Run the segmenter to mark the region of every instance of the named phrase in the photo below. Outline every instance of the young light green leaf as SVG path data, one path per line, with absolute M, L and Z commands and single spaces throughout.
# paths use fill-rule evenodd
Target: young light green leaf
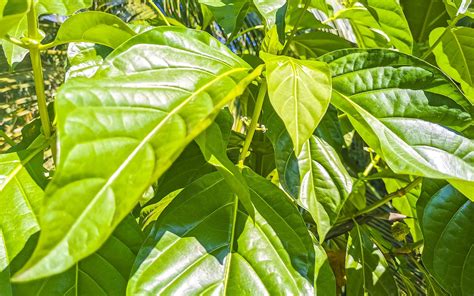
M 255 216 L 255 210 L 251 200 L 247 184 L 239 169 L 228 159 L 226 152 L 226 144 L 223 140 L 222 133 L 217 123 L 213 123 L 202 133 L 195 139 L 201 150 L 201 151 L 208 163 L 212 164 L 222 175 L 222 176 L 229 186 L 238 197 L 240 201 L 247 211 L 253 220 Z
M 262 53 L 262 57 L 265 61 L 267 72 L 268 90 L 270 101 L 276 112 L 283 121 L 292 140 L 297 154 L 301 151 L 303 145 L 310 137 L 320 122 L 328 107 L 331 94 L 331 80 L 329 70 L 326 64 L 316 61 L 312 61 L 298 60 L 290 57 L 282 56 L 278 56 Z
M 111 14 L 95 11 L 90 11 L 77 14 L 70 17 L 62 24 L 52 45 L 58 45 L 71 42 L 89 42 L 104 45 L 112 48 L 116 48 L 127 40 L 136 35 L 136 33 L 130 28 L 119 18 Z
M 438 39 L 441 38 L 440 42 L 433 50 L 438 66 L 453 79 L 461 84 L 462 89 L 473 104 L 474 104 L 474 49 L 472 45 L 474 41 L 474 28 L 460 27 L 447 29 L 443 28 L 438 28 L 431 32 L 429 39 L 430 45 L 433 46 Z
M 255 222 L 238 205 L 238 200 L 220 175 L 215 173 L 204 176 L 183 190 L 161 214 L 138 256 L 127 291 L 128 295 L 148 294 L 152 295 L 179 294 L 250 295 L 269 295 L 281 293 L 287 295 L 313 295 L 314 250 L 310 236 L 298 211 L 278 188 L 262 177 L 245 169 L 244 174 L 251 193 L 251 197 L 256 209 Z
M 286 2 L 285 0 L 253 0 L 254 5 L 266 21 L 266 24 L 268 28 L 270 28 L 275 24 L 277 16 L 278 10 L 282 9 Z
M 369 232 L 364 225 L 359 225 L 356 223 L 354 228 L 350 233 L 347 248 L 346 264 L 347 286 L 347 295 L 399 295 L 399 290 L 385 258 L 383 254 L 371 240 Z
M 316 223 L 319 236 L 319 241 L 323 242 L 327 233 L 335 223 L 344 204 L 349 194 L 352 190 L 352 180 L 340 160 L 337 154 L 333 148 L 323 140 L 313 135 L 303 146 L 302 152 L 298 155 L 298 163 L 300 175 L 300 185 L 299 200 L 303 207 L 308 210 Z
M 5 0 L 0 2 L 0 37 L 2 37 L 8 33 L 11 29 L 15 28 L 25 15 L 26 15 L 30 8 L 31 0 Z
M 42 151 L 41 149 L 31 153 L 23 160 L 18 153 L 14 153 L 0 154 L 0 207 L 1 211 L 0 220 L 0 230 L 5 249 L 4 256 L 7 263 L 14 259 L 24 246 L 30 236 L 39 231 L 40 227 L 37 218 L 38 213 L 43 200 L 43 191 L 35 182 L 31 177 L 25 167 L 25 164 L 33 157 Z M 23 151 L 22 155 L 27 152 Z M 2 266 L 2 269 L 7 266 Z
M 6 58 L 9 65 L 11 66 L 22 61 L 28 53 L 28 49 L 15 45 L 5 40 L 0 40 L 0 44 L 2 47 Z M 25 16 L 19 20 L 15 26 L 8 31 L 9 35 L 16 38 L 22 37 L 22 36 L 27 30 L 27 21 Z
M 472 2 L 472 0 L 443 0 L 445 4 L 448 14 L 454 19 L 456 16 L 465 14 L 468 10 Z
M 144 236 L 133 217 L 127 216 L 125 220 L 120 223 L 112 235 L 102 247 L 98 251 L 76 264 L 70 269 L 63 273 L 48 278 L 26 283 L 19 283 L 13 284 L 13 295 L 36 295 L 40 296 L 61 295 L 75 295 L 79 296 L 100 295 L 125 295 L 126 286 L 137 253 L 144 240 Z M 32 248 L 30 247 L 27 252 L 23 251 L 21 255 L 23 259 L 27 259 L 27 256 L 31 255 Z M 16 269 L 17 262 L 14 261 L 12 269 Z
M 115 227 L 133 208 L 143 193 L 173 163 L 189 142 L 206 128 L 224 105 L 242 93 L 248 84 L 260 75 L 261 67 L 249 74 L 251 68 L 222 44 L 204 32 L 181 28 L 159 27 L 132 38 L 109 55 L 99 71 L 93 77 L 69 79 L 63 86 L 56 97 L 57 122 L 59 150 L 57 170 L 46 191 L 48 197 L 40 218 L 42 229 L 38 245 L 30 260 L 16 276 L 17 282 L 41 278 L 64 271 L 81 259 L 91 254 L 103 244 Z
M 424 250 L 422 255 L 422 259 L 425 266 L 441 285 L 452 295 L 474 295 L 474 287 L 472 284 L 474 281 L 474 203 L 468 199 L 453 187 L 445 182 L 437 182 L 428 187 L 423 186 L 423 194 L 425 198 L 422 202 L 425 203 L 421 208 L 422 214 L 422 228 L 424 239 Z
M 420 60 L 394 51 L 377 49 L 369 50 L 354 49 L 337 51 L 323 56 L 321 60 L 328 62 L 333 74 L 333 104 L 347 114 L 352 124 L 368 145 L 377 151 L 393 171 L 400 174 L 409 174 L 441 179 L 446 179 L 470 198 L 474 199 L 474 160 L 471 155 L 474 148 L 474 140 L 464 137 L 462 131 L 473 124 L 471 104 L 451 81 L 439 70 Z

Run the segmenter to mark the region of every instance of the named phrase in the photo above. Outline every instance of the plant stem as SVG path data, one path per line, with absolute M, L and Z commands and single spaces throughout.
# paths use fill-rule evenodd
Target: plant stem
M 15 146 L 16 144 L 11 137 L 10 137 L 2 130 L 0 130 L 0 137 L 3 137 L 6 143 L 7 143 L 11 146 Z
M 352 217 L 348 217 L 341 219 L 338 223 L 342 223 L 354 219 L 354 217 L 362 216 L 363 215 L 371 212 L 375 210 L 384 205 L 393 199 L 397 197 L 402 197 L 404 196 L 413 189 L 421 183 L 422 179 L 421 177 L 418 177 L 414 179 L 414 180 L 404 187 L 398 190 L 387 195 L 381 199 L 369 206 L 355 213 Z
M 379 161 L 381 157 L 378 155 L 376 155 L 369 164 L 366 168 L 363 173 L 363 176 L 366 177 L 368 176 L 374 167 L 375 166 L 376 166 Z
M 20 40 L 7 34 L 8 35 L 3 36 L 2 38 L 7 41 L 13 44 L 26 49 L 29 49 L 28 45 L 27 45 Z
M 171 26 L 171 25 L 164 14 L 163 13 L 160 8 L 156 6 L 156 4 L 152 1 L 154 0 L 149 0 L 147 1 L 150 6 L 152 6 L 152 7 L 160 17 L 165 23 L 167 26 Z
M 289 48 L 290 45 L 292 40 L 295 36 L 298 29 L 299 24 L 301 20 L 309 6 L 311 2 L 311 0 L 306 0 L 304 7 L 301 13 L 296 21 L 288 39 L 285 44 L 285 45 L 281 53 L 284 55 L 288 52 Z
M 267 90 L 267 84 L 265 79 L 263 79 L 261 84 L 255 105 L 249 128 L 246 137 L 239 160 L 239 167 L 243 167 L 245 159 L 246 159 L 248 151 L 254 135 L 258 122 L 259 117 L 262 110 L 265 97 Z
M 39 47 L 41 36 L 39 32 L 37 17 L 34 5 L 33 4 L 30 10 L 27 15 L 28 27 L 28 35 L 31 40 L 36 40 L 36 43 L 31 43 L 29 47 L 31 62 L 33 70 L 34 80 L 39 112 L 43 130 L 44 134 L 46 138 L 50 138 L 51 134 L 51 124 L 48 113 L 44 85 L 44 81 L 42 64 L 40 52 Z

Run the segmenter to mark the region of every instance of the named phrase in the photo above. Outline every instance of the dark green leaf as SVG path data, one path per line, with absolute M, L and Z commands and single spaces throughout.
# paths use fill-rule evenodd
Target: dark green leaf
M 197 0 L 202 4 L 206 5 L 208 9 L 212 12 L 218 24 L 223 27 L 224 31 L 228 34 L 234 33 L 238 31 L 242 25 L 242 20 L 247 13 L 251 0 L 237 0 L 233 1 L 223 0 Z
M 474 295 L 474 289 L 474 251 L 474 203 L 468 199 L 450 185 L 443 182 L 432 183 L 429 187 L 423 186 L 423 194 L 428 197 L 425 201 L 426 203 L 422 208 L 423 213 L 422 218 L 422 229 L 424 238 L 423 263 L 430 272 L 443 287 L 453 295 Z
M 256 71 L 249 75 L 250 67 L 232 53 L 223 45 L 206 33 L 182 28 L 160 27 L 132 38 L 109 55 L 99 71 L 92 77 L 70 79 L 63 85 L 56 98 L 57 122 L 59 147 L 58 168 L 46 191 L 48 197 L 40 218 L 42 229 L 38 245 L 31 259 L 15 278 L 19 281 L 36 279 L 64 271 L 81 259 L 91 254 L 103 244 L 115 227 L 133 208 L 145 191 L 173 163 L 189 142 L 206 128 L 225 104 L 242 93 L 246 86 L 260 73 Z
M 138 256 L 134 272 L 128 286 L 128 295 L 143 294 L 197 294 L 202 293 L 226 295 L 261 295 L 276 294 L 309 295 L 313 293 L 312 280 L 314 269 L 314 251 L 311 239 L 297 210 L 277 187 L 249 170 L 245 170 L 244 175 L 250 188 L 252 200 L 256 209 L 256 218 L 253 222 L 239 206 L 236 198 L 221 176 L 215 173 L 203 177 L 182 191 L 165 210 L 158 219 Z
M 322 55 L 335 50 L 354 47 L 352 43 L 343 38 L 328 32 L 320 31 L 315 31 L 309 33 L 298 35 L 291 41 L 291 48 L 294 53 L 298 56 L 303 59 L 315 58 Z

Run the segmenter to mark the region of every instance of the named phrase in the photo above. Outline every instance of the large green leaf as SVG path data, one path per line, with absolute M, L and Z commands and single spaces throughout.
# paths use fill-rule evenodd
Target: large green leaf
M 283 0 L 253 0 L 253 2 L 257 9 L 264 18 L 265 18 L 266 24 L 269 28 L 273 26 L 276 22 L 277 16 L 279 10 L 283 10 L 285 5 L 287 1 Z
M 407 20 L 409 24 L 414 40 L 418 42 L 424 42 L 428 40 L 428 37 L 431 31 L 438 27 L 446 26 L 449 17 L 444 6 L 443 0 L 419 0 L 415 1 L 411 0 L 401 0 L 400 2 Z
M 23 162 L 18 153 L 0 154 L 0 234 L 4 251 L 0 257 L 0 271 L 2 271 L 21 250 L 29 238 L 40 229 L 37 217 L 43 198 L 43 190 L 37 185 L 28 172 L 25 165 L 36 153 L 32 152 Z M 40 148 L 37 153 L 42 151 Z M 22 155 L 27 152 L 23 151 Z
M 256 210 L 256 216 L 253 222 L 238 204 L 238 200 L 220 175 L 216 173 L 204 176 L 182 191 L 163 212 L 158 219 L 138 256 L 134 272 L 128 286 L 128 295 L 210 294 L 217 295 L 271 295 L 275 294 L 294 295 L 313 295 L 314 251 L 311 238 L 298 211 L 277 187 L 249 170 L 244 172 Z
M 93 1 L 91 0 L 37 0 L 37 10 L 38 14 L 56 14 L 64 16 L 70 15 L 81 9 L 88 8 L 92 5 Z
M 425 199 L 422 208 L 422 228 L 424 239 L 424 247 L 422 257 L 423 263 L 429 271 L 444 288 L 453 295 L 473 295 L 474 293 L 474 248 L 474 203 L 445 182 L 438 181 L 427 186 L 423 185 Z
M 3 37 L 5 35 L 19 23 L 29 10 L 31 1 L 29 0 L 2 0 L 0 3 L 0 37 Z
M 93 11 L 76 14 L 70 17 L 62 24 L 53 43 L 55 45 L 72 42 L 90 42 L 115 48 L 137 34 L 126 25 L 121 19 L 113 15 L 106 13 Z
M 437 46 L 433 50 L 438 66 L 446 73 L 455 80 L 461 84 L 462 88 L 472 103 L 474 103 L 474 49 L 472 45 L 474 41 L 474 29 L 465 27 L 447 29 L 443 28 L 438 28 L 431 32 L 429 39 L 431 47 L 440 38 L 442 39 Z
M 316 261 L 315 266 L 315 284 L 314 282 L 315 295 L 326 296 L 336 296 L 336 283 L 334 275 L 327 255 L 323 247 L 316 245 L 315 248 Z
M 471 104 L 448 78 L 437 69 L 422 61 L 413 57 L 389 50 L 361 50 L 355 49 L 339 51 L 322 56 L 321 60 L 328 62 L 333 76 L 333 104 L 347 114 L 354 127 L 368 145 L 377 151 L 395 173 L 410 174 L 440 179 L 447 179 L 455 186 L 474 200 L 474 141 L 462 135 L 462 131 L 473 124 L 472 113 L 473 108 Z
M 346 287 L 348 296 L 359 295 L 387 295 L 399 295 L 399 290 L 386 260 L 384 256 L 371 239 L 369 232 L 364 225 L 359 225 L 356 223 L 354 228 L 350 233 L 347 246 L 346 267 L 347 283 Z
M 38 245 L 31 259 L 16 277 L 18 281 L 37 279 L 66 270 L 76 262 L 92 253 L 102 245 L 116 226 L 133 208 L 145 190 L 173 163 L 189 142 L 207 127 L 222 107 L 232 99 L 241 94 L 247 85 L 260 74 L 258 70 L 249 75 L 250 67 L 231 52 L 222 44 L 204 32 L 180 28 L 160 27 L 132 38 L 109 55 L 99 71 L 91 78 L 76 78 L 68 80 L 58 92 L 56 102 L 59 149 L 57 172 L 46 190 L 47 198 L 40 218 L 42 229 Z
M 138 225 L 130 215 L 122 222 L 121 222 L 113 234 L 99 250 L 88 257 L 82 260 L 66 272 L 44 279 L 39 280 L 26 283 L 13 284 L 13 295 L 35 295 L 40 296 L 63 295 L 88 296 L 93 295 L 125 295 L 126 288 L 130 273 L 136 256 L 140 247 L 144 240 L 144 236 Z M 32 247 L 24 254 L 20 254 L 26 259 L 31 253 Z
M 300 186 L 299 199 L 304 208 L 308 210 L 316 223 L 320 241 L 324 241 L 326 234 L 335 223 L 344 204 L 349 194 L 352 190 L 352 180 L 345 169 L 334 149 L 323 140 L 313 135 L 303 146 L 302 152 L 298 155 L 298 163 L 300 175 Z
M 329 70 L 326 64 L 317 61 L 299 60 L 290 57 L 282 56 L 276 56 L 268 54 L 261 55 L 265 61 L 267 69 L 268 92 L 270 101 L 276 112 L 283 121 L 292 140 L 297 154 L 301 151 L 303 145 L 310 137 L 318 125 L 328 107 L 331 94 L 331 80 Z

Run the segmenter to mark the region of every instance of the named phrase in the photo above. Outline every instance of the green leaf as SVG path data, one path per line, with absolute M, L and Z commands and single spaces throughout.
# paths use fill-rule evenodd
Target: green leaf
M 312 283 L 314 270 L 314 250 L 311 239 L 301 216 L 282 191 L 265 179 L 246 169 L 244 175 L 249 186 L 253 203 L 256 209 L 256 218 L 254 222 L 238 205 L 238 200 L 220 175 L 216 173 L 204 176 L 182 191 L 172 202 L 159 217 L 138 256 L 127 291 L 129 295 L 146 294 L 154 295 L 177 294 L 259 295 L 285 294 L 290 295 L 309 295 L 313 293 Z
M 324 241 L 325 236 L 335 223 L 344 204 L 349 194 L 352 190 L 352 180 L 340 160 L 337 154 L 332 147 L 323 140 L 313 135 L 303 146 L 302 152 L 298 155 L 298 163 L 300 175 L 300 187 L 299 200 L 303 207 L 308 210 L 316 223 L 320 242 Z
M 456 16 L 465 14 L 468 10 L 471 4 L 472 0 L 443 0 L 445 4 L 446 8 L 447 11 L 450 16 L 453 20 Z
M 465 27 L 447 29 L 443 28 L 438 28 L 431 32 L 429 39 L 431 47 L 441 37 L 441 41 L 433 50 L 438 66 L 446 73 L 455 80 L 461 84 L 463 90 L 472 103 L 474 103 L 474 49 L 472 45 L 474 41 L 474 29 Z
M 12 294 L 12 290 L 10 280 L 10 270 L 9 268 L 10 260 L 8 256 L 8 252 L 6 244 L 6 241 L 3 232 L 2 227 L 0 227 L 0 291 L 2 291 L 2 295 L 9 296 L 13 295 Z
M 226 144 L 223 140 L 222 133 L 217 123 L 214 123 L 209 127 L 195 139 L 208 163 L 212 164 L 221 174 L 224 179 L 232 190 L 238 197 L 240 201 L 247 211 L 252 219 L 255 217 L 255 210 L 250 197 L 248 186 L 240 171 L 229 159 L 226 154 Z
M 22 61 L 28 53 L 28 49 L 23 48 L 5 40 L 0 40 L 0 44 L 2 47 L 6 58 L 9 65 L 11 66 Z M 7 33 L 11 36 L 17 38 L 21 38 L 27 30 L 27 20 L 26 16 L 22 17 Z
M 316 259 L 315 268 L 315 281 L 314 285 L 315 289 L 315 295 L 336 296 L 336 281 L 326 253 L 323 247 L 316 245 L 315 248 L 315 255 Z
M 328 107 L 331 94 L 331 80 L 329 70 L 326 64 L 316 61 L 312 61 L 298 60 L 290 57 L 282 56 L 276 56 L 268 54 L 262 54 L 262 57 L 265 61 L 267 72 L 268 90 L 270 101 L 276 112 L 283 121 L 292 140 L 297 154 L 301 151 L 303 145 L 310 137 L 320 122 Z
M 424 248 L 422 256 L 423 263 L 428 270 L 445 289 L 453 295 L 474 295 L 474 268 L 474 203 L 452 187 L 444 182 L 438 182 L 428 187 L 423 186 L 424 195 L 427 196 L 426 203 L 422 208 L 422 228 L 424 239 Z
M 67 55 L 68 55 L 69 68 L 66 74 L 66 80 L 76 77 L 92 77 L 99 70 L 100 66 L 103 62 L 103 57 L 99 53 L 98 49 L 98 45 L 91 43 L 75 43 L 73 42 L 68 45 Z
M 55 14 L 65 16 L 70 15 L 81 9 L 88 8 L 92 5 L 93 0 L 38 0 L 36 8 L 39 15 L 44 14 Z
M 294 37 L 291 41 L 291 48 L 294 53 L 300 58 L 305 59 L 315 58 L 327 53 L 335 50 L 354 47 L 352 43 L 343 38 L 328 32 L 320 31 L 316 31 L 308 33 L 301 34 Z
M 379 25 L 381 30 L 388 36 L 393 46 L 402 52 L 411 54 L 413 45 L 413 38 L 407 21 L 398 0 L 361 0 L 361 2 L 367 9 Z
M 228 34 L 236 33 L 239 30 L 243 23 L 242 20 L 246 15 L 250 5 L 250 0 L 236 0 L 232 1 L 220 0 L 198 0 L 199 3 L 206 5 L 213 14 L 218 24 L 223 27 L 224 31 Z
M 411 0 L 401 0 L 400 2 L 409 25 L 413 36 L 413 39 L 418 42 L 424 42 L 428 40 L 428 37 L 431 31 L 438 27 L 442 27 L 447 25 L 447 21 L 449 17 L 444 6 L 443 0 L 419 0 L 415 1 Z
M 260 74 L 261 67 L 249 74 L 250 67 L 219 42 L 204 32 L 180 28 L 159 27 L 132 38 L 108 56 L 100 70 L 91 78 L 77 78 L 68 80 L 59 91 L 56 100 L 59 152 L 57 170 L 46 191 L 48 197 L 40 217 L 42 229 L 38 245 L 31 259 L 16 276 L 17 282 L 36 279 L 64 271 L 81 259 L 91 254 L 103 244 L 115 227 L 132 209 L 149 186 L 160 177 L 179 155 L 190 141 L 206 128 L 225 104 L 243 92 L 247 85 Z
M 31 2 L 30 0 L 9 0 L 0 2 L 0 38 L 7 34 L 11 30 L 16 27 L 18 24 L 27 13 L 29 11 Z
M 95 11 L 90 11 L 77 14 L 70 17 L 62 24 L 57 34 L 53 44 L 56 45 L 72 42 L 90 42 L 107 46 L 113 48 L 115 48 L 137 34 L 130 28 L 119 18 L 111 14 Z
M 276 23 L 277 15 L 277 14 L 280 9 L 284 9 L 283 5 L 287 4 L 285 0 L 253 0 L 253 2 L 255 6 L 260 13 L 264 18 L 266 22 L 267 27 L 270 28 Z
M 13 289 L 14 295 L 37 295 L 41 296 L 60 295 L 75 295 L 79 296 L 98 295 L 125 295 L 126 287 L 131 270 L 137 253 L 144 240 L 144 236 L 137 224 L 131 216 L 127 216 L 125 220 L 121 222 L 113 234 L 101 248 L 96 252 L 78 263 L 66 272 L 48 278 L 26 283 L 14 284 Z M 31 254 L 22 254 L 26 260 L 26 256 Z
M 35 182 L 31 177 L 25 167 L 29 160 L 34 157 L 37 153 L 42 152 L 42 148 L 34 152 L 21 152 L 21 155 L 30 154 L 26 158 L 22 160 L 21 156 L 17 153 L 0 154 L 0 196 L 1 204 L 0 227 L 1 242 L 3 255 L 0 258 L 0 271 L 2 271 L 19 253 L 29 238 L 40 229 L 37 217 L 43 198 L 43 191 Z
M 348 295 L 373 295 L 399 295 L 399 290 L 385 258 L 383 254 L 371 240 L 369 232 L 364 225 L 359 225 L 356 223 L 354 228 L 350 233 L 347 246 L 346 266 L 347 284 L 346 286 Z
M 352 124 L 367 144 L 377 152 L 393 171 L 399 174 L 409 174 L 447 180 L 474 200 L 474 159 L 471 153 L 474 149 L 474 140 L 462 136 L 462 131 L 473 124 L 472 113 L 473 108 L 471 104 L 448 78 L 437 69 L 422 61 L 413 57 L 389 50 L 356 50 L 343 50 L 325 55 L 321 59 L 329 64 L 333 77 L 333 104 L 347 114 Z

